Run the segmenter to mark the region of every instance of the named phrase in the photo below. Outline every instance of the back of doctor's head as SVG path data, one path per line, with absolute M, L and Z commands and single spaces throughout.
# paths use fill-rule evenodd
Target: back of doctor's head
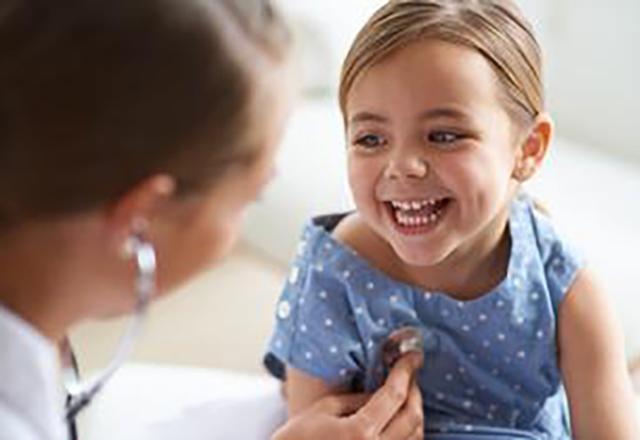
M 288 43 L 287 29 L 267 0 L 6 0 L 0 4 L 0 230 L 28 220 L 52 218 L 95 208 L 115 199 L 145 177 L 161 172 L 175 176 L 179 195 L 196 193 L 209 185 L 232 164 L 250 163 L 260 146 L 252 144 L 250 130 L 254 113 L 249 111 L 261 75 L 285 61 Z

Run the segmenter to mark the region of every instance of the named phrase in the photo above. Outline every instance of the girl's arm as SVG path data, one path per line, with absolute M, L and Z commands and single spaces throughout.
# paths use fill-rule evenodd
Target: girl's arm
M 636 440 L 640 438 L 640 430 L 635 410 L 635 402 L 631 383 L 626 364 L 622 331 L 608 298 L 596 284 L 588 271 L 582 270 L 561 305 L 559 313 L 559 338 L 560 364 L 569 400 L 572 425 L 574 438 L 579 440 L 598 439 Z
M 286 391 L 289 414 L 292 417 L 309 407 L 317 401 L 324 397 L 331 395 L 343 394 L 348 390 L 337 387 L 331 387 L 321 380 L 292 367 L 287 367 L 286 380 Z
M 290 414 L 290 420 L 274 435 L 273 440 L 327 439 L 336 440 L 370 439 L 389 440 L 422 440 L 424 431 L 421 394 L 415 380 L 415 371 L 421 367 L 422 360 L 420 356 L 406 355 L 396 363 L 382 387 L 371 395 L 357 394 L 323 397 L 303 411 L 297 410 L 298 415 Z M 287 380 L 293 379 L 295 385 L 300 378 L 304 382 L 309 376 L 294 370 L 287 370 L 292 374 Z M 312 383 L 309 389 L 313 392 L 327 387 L 323 385 L 317 389 L 313 388 L 319 383 Z M 297 386 L 292 386 L 294 393 L 298 393 Z

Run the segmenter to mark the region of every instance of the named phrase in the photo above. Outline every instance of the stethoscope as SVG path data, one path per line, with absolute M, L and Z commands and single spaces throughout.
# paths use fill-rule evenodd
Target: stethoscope
M 384 368 L 391 368 L 397 361 L 401 357 L 409 353 L 416 353 L 423 357 L 424 337 L 420 329 L 414 326 L 404 326 L 393 331 L 386 339 L 381 348 L 381 359 Z
M 105 369 L 97 373 L 85 381 L 80 381 L 76 362 L 72 352 L 69 352 L 72 366 L 75 371 L 75 378 L 66 380 L 64 385 L 67 392 L 65 419 L 71 430 L 72 438 L 75 438 L 75 420 L 80 411 L 86 408 L 100 391 L 106 383 L 128 358 L 141 331 L 150 300 L 156 289 L 156 274 L 157 270 L 156 253 L 152 244 L 144 239 L 141 234 L 133 234 L 127 241 L 125 248 L 125 254 L 133 260 L 136 272 L 135 288 L 136 296 L 136 302 L 134 313 L 124 334 L 119 343 L 114 356 Z
M 384 382 L 391 369 L 400 358 L 409 353 L 414 353 L 420 356 L 420 364 L 424 363 L 424 336 L 419 327 L 408 325 L 399 328 L 391 332 L 386 338 L 380 349 L 380 360 L 382 368 L 377 378 L 377 383 L 380 384 Z
M 136 273 L 135 289 L 136 293 L 136 303 L 133 316 L 120 342 L 112 359 L 105 369 L 85 381 L 80 381 L 77 363 L 70 348 L 68 354 L 74 378 L 66 380 L 64 385 L 67 392 L 65 418 L 70 430 L 72 439 L 77 438 L 75 423 L 76 418 L 80 412 L 88 406 L 112 376 L 123 364 L 128 358 L 141 331 L 150 300 L 156 289 L 156 274 L 157 270 L 156 253 L 152 244 L 144 239 L 140 233 L 132 236 L 127 240 L 126 253 L 131 256 L 135 265 Z M 394 331 L 386 340 L 382 348 L 382 361 L 387 372 L 400 357 L 410 352 L 422 353 L 423 345 L 423 336 L 418 328 L 407 326 Z

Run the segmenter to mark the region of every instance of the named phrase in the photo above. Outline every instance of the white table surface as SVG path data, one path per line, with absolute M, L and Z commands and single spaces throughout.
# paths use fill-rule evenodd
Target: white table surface
M 83 417 L 80 426 L 81 438 L 93 440 L 177 440 L 265 440 L 286 418 L 285 405 L 280 393 L 280 383 L 267 377 L 248 375 L 226 371 L 183 367 L 175 367 L 134 364 L 123 367 L 108 384 Z

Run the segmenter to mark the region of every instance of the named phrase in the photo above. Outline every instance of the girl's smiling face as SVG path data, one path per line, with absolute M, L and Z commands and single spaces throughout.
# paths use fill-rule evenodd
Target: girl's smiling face
M 504 230 L 508 205 L 518 186 L 513 174 L 518 154 L 518 132 L 503 103 L 496 75 L 482 55 L 466 47 L 436 40 L 424 40 L 399 49 L 366 71 L 354 85 L 349 94 L 345 105 L 348 143 L 348 169 L 350 185 L 357 208 L 364 221 L 389 244 L 404 263 L 414 266 L 433 266 L 455 255 L 466 255 Z

